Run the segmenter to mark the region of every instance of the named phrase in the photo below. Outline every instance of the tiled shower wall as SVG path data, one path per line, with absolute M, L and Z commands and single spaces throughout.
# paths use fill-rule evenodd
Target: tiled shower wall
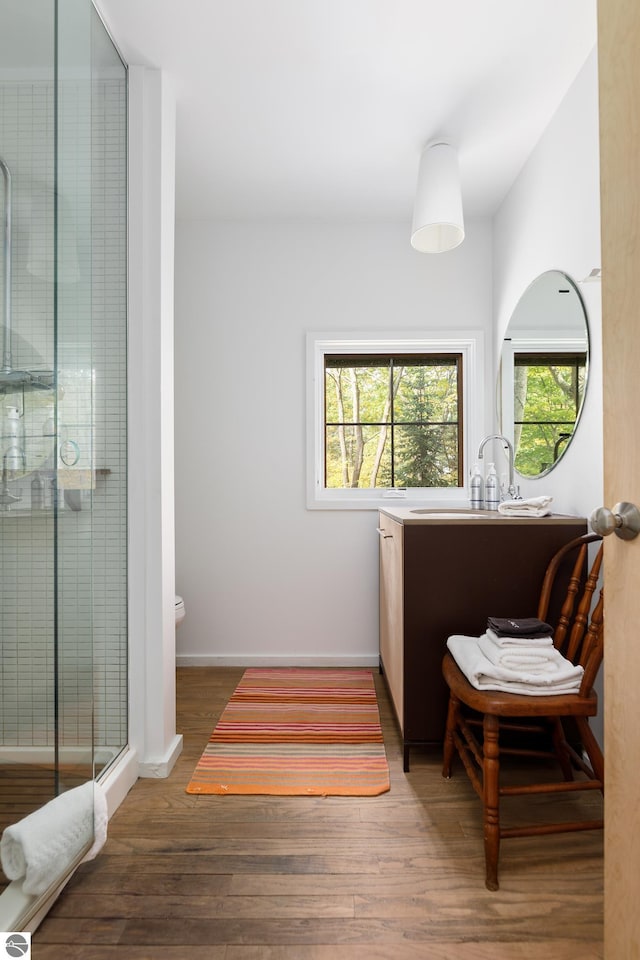
M 64 85 L 59 98 L 59 249 L 57 333 L 54 329 L 54 181 L 54 88 L 47 82 L 0 83 L 0 153 L 13 173 L 13 369 L 51 369 L 58 360 L 57 437 L 43 436 L 52 401 L 49 390 L 18 397 L 0 397 L 0 403 L 16 402 L 23 412 L 28 475 L 10 480 L 10 491 L 22 499 L 0 516 L 0 750 L 15 747 L 48 748 L 55 741 L 54 682 L 56 621 L 60 746 L 120 748 L 127 741 L 126 303 L 126 81 L 120 78 Z M 46 485 L 58 466 L 58 508 L 31 509 L 31 484 L 35 466 Z

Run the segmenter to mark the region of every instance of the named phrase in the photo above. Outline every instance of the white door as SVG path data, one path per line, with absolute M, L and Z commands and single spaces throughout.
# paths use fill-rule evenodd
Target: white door
M 604 416 L 605 507 L 621 501 L 640 502 L 640 0 L 598 0 L 601 165 Z M 609 535 L 605 549 L 605 960 L 629 960 L 640 957 L 640 538 L 627 542 Z

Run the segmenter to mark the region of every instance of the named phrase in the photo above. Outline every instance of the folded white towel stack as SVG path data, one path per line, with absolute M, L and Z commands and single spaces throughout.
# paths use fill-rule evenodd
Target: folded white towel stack
M 447 646 L 459 667 L 473 686 L 480 690 L 493 690 L 537 696 L 578 693 L 584 670 L 581 666 L 575 666 L 565 658 L 554 647 L 550 650 L 551 658 L 542 670 L 519 669 L 515 670 L 491 662 L 481 649 L 478 637 L 456 635 L 448 637 Z
M 541 496 L 539 497 L 519 500 L 505 501 L 500 503 L 498 507 L 498 511 L 501 515 L 516 517 L 544 517 L 550 513 L 550 508 L 553 498 L 550 496 Z
M 40 895 L 57 880 L 62 879 L 70 866 L 87 844 L 93 842 L 83 860 L 93 860 L 106 841 L 108 816 L 105 792 L 97 782 L 90 781 L 80 786 L 64 792 L 31 814 L 4 830 L 0 844 L 0 857 L 3 871 L 9 880 L 18 880 L 24 877 L 23 890 L 26 894 Z
M 486 633 L 480 638 L 480 645 L 487 658 L 493 663 L 513 669 L 535 667 L 550 661 L 553 648 L 553 628 L 547 623 L 537 618 L 506 618 L 488 617 Z
M 515 671 L 524 671 L 530 673 L 547 672 L 547 665 L 556 661 L 557 652 L 553 646 L 551 638 L 541 638 L 536 641 L 536 646 L 529 646 L 522 642 L 508 646 L 497 643 L 488 631 L 478 638 L 478 644 L 482 652 L 492 664 Z

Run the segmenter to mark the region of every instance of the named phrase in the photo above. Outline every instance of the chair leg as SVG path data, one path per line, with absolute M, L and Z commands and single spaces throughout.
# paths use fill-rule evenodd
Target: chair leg
M 486 888 L 493 891 L 499 889 L 498 876 L 498 863 L 500 840 L 499 805 L 499 722 L 497 717 L 485 714 L 483 722 L 483 797 Z
M 587 719 L 583 717 L 577 717 L 576 721 L 582 744 L 587 753 L 593 770 L 598 780 L 604 785 L 604 760 L 602 751 L 592 731 Z
M 455 749 L 453 734 L 458 722 L 459 700 L 451 693 L 449 699 L 448 709 L 443 751 L 443 769 L 442 774 L 448 780 L 451 776 L 452 765 Z
M 565 781 L 570 781 L 574 779 L 573 769 L 562 723 L 560 719 L 556 718 L 553 722 L 552 734 L 554 749 L 564 777 Z

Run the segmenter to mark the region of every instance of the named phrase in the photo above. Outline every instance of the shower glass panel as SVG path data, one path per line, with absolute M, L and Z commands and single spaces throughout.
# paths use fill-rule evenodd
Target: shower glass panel
M 54 315 L 55 425 L 51 454 L 55 463 L 53 488 L 56 559 L 56 692 L 57 766 L 62 786 L 75 785 L 92 777 L 93 712 L 92 683 L 94 658 L 92 638 L 94 601 L 91 555 L 94 544 L 93 503 L 93 459 L 92 442 L 94 418 L 92 329 L 91 196 L 92 183 L 91 100 L 92 89 L 90 27 L 91 6 L 81 0 L 65 0 L 57 5 L 56 153 L 55 158 L 54 244 L 56 291 Z M 73 493 L 80 510 L 71 510 L 69 500 Z M 83 503 L 83 490 L 89 491 Z
M 126 194 L 126 70 L 90 0 L 5 0 L 0 45 L 0 200 L 3 229 L 0 394 L 0 777 L 0 831 L 70 788 L 101 775 L 127 745 Z

